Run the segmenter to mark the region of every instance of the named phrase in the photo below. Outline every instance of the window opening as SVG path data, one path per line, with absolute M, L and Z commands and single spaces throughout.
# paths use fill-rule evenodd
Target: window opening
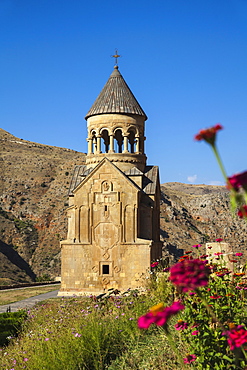
M 105 147 L 105 153 L 108 153 L 109 149 L 109 143 L 110 143 L 109 139 L 109 135 L 107 130 L 103 130 L 102 135 L 103 140 Z
M 115 133 L 115 137 L 117 144 L 117 151 L 118 153 L 122 153 L 123 139 L 122 131 L 119 128 L 118 131 L 117 129 Z
M 130 148 L 129 152 L 130 150 L 130 153 L 135 153 L 135 146 L 136 142 L 135 139 L 135 135 L 133 131 L 132 130 L 129 134 L 128 139 Z
M 92 135 L 93 149 L 93 153 L 95 154 L 97 150 L 97 141 L 95 132 L 93 132 Z
M 109 275 L 109 265 L 104 265 L 103 263 L 102 268 L 102 274 L 105 274 Z

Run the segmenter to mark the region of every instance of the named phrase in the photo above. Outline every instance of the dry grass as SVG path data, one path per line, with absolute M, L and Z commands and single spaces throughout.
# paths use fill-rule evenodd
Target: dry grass
M 56 290 L 60 288 L 60 284 L 56 285 L 48 286 L 25 288 L 14 289 L 8 290 L 0 291 L 0 305 L 4 305 L 16 302 L 25 299 L 36 296 L 37 295 L 47 293 Z

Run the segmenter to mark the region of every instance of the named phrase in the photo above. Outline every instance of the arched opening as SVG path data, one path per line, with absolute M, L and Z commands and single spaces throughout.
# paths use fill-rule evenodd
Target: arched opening
M 120 153 L 122 153 L 123 141 L 123 137 L 121 129 L 117 129 L 115 133 L 115 152 Z
M 94 131 L 92 131 L 92 136 L 93 150 L 94 155 L 95 154 L 97 150 L 97 143 L 96 132 Z
M 104 129 L 101 134 L 101 138 L 102 137 L 105 148 L 105 153 L 108 153 L 109 149 L 110 140 L 108 132 L 106 129 Z
M 136 144 L 135 146 L 136 143 L 135 138 L 135 133 L 132 131 L 131 130 L 128 136 L 128 141 L 129 145 L 128 145 L 129 147 L 128 151 L 131 153 L 135 153 L 136 149 L 135 151 Z

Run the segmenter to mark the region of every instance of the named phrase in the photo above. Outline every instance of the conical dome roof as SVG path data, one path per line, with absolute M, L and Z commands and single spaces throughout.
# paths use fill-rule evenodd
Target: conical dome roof
M 107 82 L 94 103 L 84 119 L 86 119 L 93 115 L 114 113 L 127 114 L 132 114 L 136 115 L 143 116 L 147 119 L 147 117 L 128 86 L 125 81 L 118 69 L 118 66 L 115 66 L 113 71 Z

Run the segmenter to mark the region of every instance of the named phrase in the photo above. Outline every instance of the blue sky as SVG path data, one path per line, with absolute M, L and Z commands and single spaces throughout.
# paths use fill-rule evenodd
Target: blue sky
M 161 183 L 173 181 L 200 184 L 223 184 L 222 176 L 207 144 L 193 141 L 194 135 L 202 128 L 211 126 L 219 122 L 225 127 L 218 135 L 218 146 L 227 171 L 229 175 L 246 170 L 247 96 L 247 0 L 155 0 L 151 1 L 127 0 L 120 2 L 108 0 L 103 1 L 63 0 L 0 0 L 0 67 L 1 71 L 0 94 L 0 122 L 3 129 L 20 138 L 49 145 L 68 148 L 83 152 L 87 152 L 85 116 L 112 72 L 115 60 L 111 57 L 117 47 L 121 57 L 119 61 L 119 70 L 147 115 L 146 132 L 146 152 L 149 164 L 160 165 Z

